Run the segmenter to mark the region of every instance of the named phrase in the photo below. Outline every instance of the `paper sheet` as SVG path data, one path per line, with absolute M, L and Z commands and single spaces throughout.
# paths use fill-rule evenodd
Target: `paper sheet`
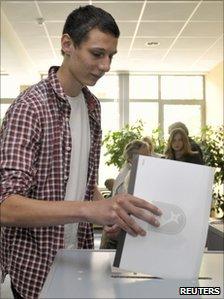
M 135 196 L 148 200 L 156 204 L 163 211 L 163 215 L 157 219 L 161 222 L 160 228 L 155 228 L 143 221 L 137 220 L 140 225 L 147 231 L 147 236 L 135 238 L 127 234 L 123 245 L 123 249 L 120 258 L 120 268 L 130 271 L 145 273 L 153 276 L 165 278 L 192 279 L 198 278 L 199 271 L 206 240 L 207 234 L 209 216 L 212 197 L 213 171 L 211 167 L 182 162 L 143 156 L 139 156 L 132 172 L 129 186 Z

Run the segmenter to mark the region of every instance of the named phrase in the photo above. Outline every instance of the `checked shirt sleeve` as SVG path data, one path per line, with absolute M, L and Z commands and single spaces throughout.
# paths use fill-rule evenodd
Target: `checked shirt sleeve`
M 0 190 L 0 202 L 6 199 L 9 195 L 18 194 L 25 196 L 29 193 L 30 188 L 35 184 L 36 165 L 41 131 L 38 118 L 33 105 L 20 101 L 12 105 L 6 115 L 0 133 L 0 183 L 1 181 Z

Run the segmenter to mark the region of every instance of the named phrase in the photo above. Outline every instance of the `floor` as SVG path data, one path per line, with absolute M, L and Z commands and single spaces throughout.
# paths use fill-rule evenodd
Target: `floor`
M 1 289 L 0 292 L 0 298 L 3 299 L 13 299 L 13 297 L 10 286 L 10 279 L 8 275 L 7 275 L 3 284 L 0 284 Z M 101 232 L 100 230 L 96 230 L 94 233 L 94 245 L 95 249 L 99 249 L 101 237 Z

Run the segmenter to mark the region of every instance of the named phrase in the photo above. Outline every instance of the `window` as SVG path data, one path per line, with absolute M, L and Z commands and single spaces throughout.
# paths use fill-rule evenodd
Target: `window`
M 147 135 L 151 135 L 153 129 L 157 128 L 158 126 L 158 103 L 136 102 L 130 102 L 129 109 L 129 123 L 132 124 L 136 122 L 136 121 L 140 119 L 143 121 L 144 127 L 144 134 Z
M 203 76 L 195 75 L 159 75 L 155 76 L 149 75 L 130 75 L 129 80 L 129 123 L 133 123 L 139 119 L 142 119 L 144 123 L 144 132 L 147 136 L 151 134 L 152 130 L 160 126 L 166 137 L 168 133 L 168 126 L 176 121 L 180 121 L 186 124 L 189 130 L 191 136 L 200 133 L 201 127 L 205 125 L 205 121 L 203 112 L 205 103 L 204 94 L 204 80 Z
M 203 99 L 203 77 L 201 76 L 161 76 L 161 98 L 164 99 L 170 100 L 171 99 L 190 100 L 194 99 L 199 100 Z
M 129 98 L 132 99 L 158 99 L 158 76 L 149 76 L 131 75 L 129 79 Z
M 119 104 L 118 100 L 119 96 L 119 79 L 117 75 L 113 74 L 110 75 L 106 75 L 98 81 L 95 86 L 89 88 L 93 94 L 97 96 L 101 103 L 101 124 L 103 137 L 104 139 L 105 134 L 110 130 L 114 131 L 119 129 Z M 99 170 L 99 186 L 104 188 L 104 183 L 106 179 L 111 177 L 115 178 L 118 172 L 118 171 L 115 167 L 106 165 L 106 158 L 104 155 L 107 149 L 103 146 L 101 149 L 100 165 Z
M 166 138 L 168 135 L 168 128 L 171 123 L 178 121 L 185 123 L 189 130 L 190 135 L 195 135 L 199 133 L 201 127 L 205 125 L 204 106 L 205 106 L 204 91 L 204 77 L 199 75 L 164 75 L 130 74 L 123 72 L 119 74 L 111 73 L 106 75 L 98 81 L 96 85 L 88 88 L 99 98 L 101 104 L 102 132 L 104 137 L 109 130 L 117 130 L 127 123 L 133 124 L 140 119 L 144 122 L 144 135 L 151 135 L 152 130 L 160 126 Z M 8 76 L 1 76 L 2 82 L 1 119 L 2 119 L 11 102 L 19 93 L 19 87 L 12 88 L 12 78 Z M 99 186 L 104 188 L 104 181 L 109 177 L 115 178 L 119 170 L 114 167 L 106 165 L 106 157 L 104 156 L 106 149 L 102 146 L 99 175 Z
M 200 133 L 201 121 L 201 106 L 199 105 L 164 105 L 164 126 L 166 129 L 164 132 L 165 137 L 168 137 L 168 127 L 173 123 L 179 121 L 183 122 L 187 127 L 189 129 L 190 135 L 196 135 Z
M 118 102 L 117 100 L 115 101 L 107 102 L 101 101 L 101 122 L 102 130 L 104 135 L 110 130 L 114 131 L 119 129 L 119 111 Z
M 9 75 L 1 75 L 1 99 L 8 98 L 13 98 L 17 97 L 20 91 L 19 86 L 17 83 L 17 79 L 16 81 L 15 78 Z
M 116 99 L 117 100 L 119 96 L 118 77 L 117 75 L 106 75 L 100 79 L 96 84 L 95 86 L 89 87 L 88 87 L 94 95 L 95 95 L 100 99 L 109 99 L 112 101 Z
M 10 105 L 11 104 L 6 103 L 2 103 L 1 101 L 0 114 L 0 124 L 1 122 L 2 121 L 4 117 L 6 112 L 8 109 Z
M 197 76 L 190 75 L 188 76 L 178 75 L 176 76 L 161 76 L 161 110 L 162 114 L 161 117 L 161 121 L 163 124 L 163 128 L 165 137 L 169 136 L 168 135 L 168 129 L 169 125 L 175 122 L 180 121 L 186 124 L 189 130 L 190 135 L 196 135 L 200 133 L 200 129 L 204 124 L 203 108 L 204 108 L 204 80 L 203 76 Z

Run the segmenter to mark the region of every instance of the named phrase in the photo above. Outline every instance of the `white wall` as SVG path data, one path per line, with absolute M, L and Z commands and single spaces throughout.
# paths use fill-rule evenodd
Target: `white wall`
M 18 37 L 2 10 L 1 11 L 1 70 L 9 74 L 8 78 L 6 79 L 1 76 L 2 86 L 4 85 L 4 91 L 1 96 L 4 97 L 12 97 L 12 90 L 19 90 L 20 85 L 29 85 L 40 80 L 40 76 L 39 73 Z M 10 85 L 11 91 L 8 87 L 6 81 L 9 82 L 10 80 Z M 13 93 L 13 98 L 17 95 Z
M 217 65 L 205 76 L 206 92 L 206 123 L 207 125 L 216 126 L 224 124 L 224 113 L 223 108 L 224 110 L 223 101 L 223 62 L 222 62 Z

